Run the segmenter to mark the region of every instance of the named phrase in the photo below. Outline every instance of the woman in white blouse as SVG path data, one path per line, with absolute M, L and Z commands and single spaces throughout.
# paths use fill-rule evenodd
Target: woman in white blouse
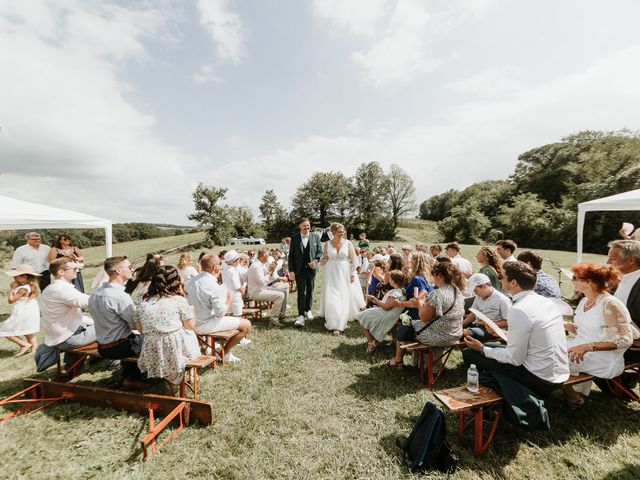
M 576 291 L 585 295 L 576 309 L 574 323 L 565 323 L 565 329 L 576 337 L 567 341 L 569 361 L 577 364 L 580 373 L 586 373 L 599 378 L 610 379 L 617 377 L 624 371 L 624 353 L 631 345 L 634 337 L 639 332 L 633 327 L 627 307 L 619 300 L 609 293 L 609 287 L 617 285 L 620 278 L 619 272 L 612 267 L 590 263 L 582 263 L 572 267 L 574 287 Z M 584 404 L 584 399 L 572 386 L 563 386 L 567 405 L 572 408 L 578 408 Z M 588 395 L 591 384 L 589 382 L 577 386 L 584 395 Z

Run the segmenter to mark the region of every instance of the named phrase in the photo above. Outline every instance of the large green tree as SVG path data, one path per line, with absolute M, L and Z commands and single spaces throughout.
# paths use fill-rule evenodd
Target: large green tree
M 410 175 L 397 165 L 392 164 L 388 175 L 389 191 L 389 200 L 393 229 L 396 229 L 400 218 L 412 212 L 416 209 L 415 192 L 415 188 L 413 180 Z
M 196 221 L 198 225 L 205 230 L 211 242 L 216 245 L 226 245 L 235 232 L 235 228 L 231 220 L 231 212 L 229 206 L 224 203 L 228 189 L 223 187 L 219 188 L 199 183 L 193 194 L 194 208 L 195 212 L 187 216 L 189 220 Z
M 350 194 L 351 207 L 356 218 L 363 223 L 365 228 L 369 228 L 380 218 L 390 217 L 390 200 L 389 179 L 377 161 L 372 161 L 360 165 L 352 179 L 352 188 Z
M 341 172 L 316 172 L 302 185 L 298 188 L 292 200 L 293 217 L 307 216 L 316 224 L 325 228 L 332 221 L 336 220 L 343 221 L 346 214 L 348 203 L 350 184 L 348 179 Z

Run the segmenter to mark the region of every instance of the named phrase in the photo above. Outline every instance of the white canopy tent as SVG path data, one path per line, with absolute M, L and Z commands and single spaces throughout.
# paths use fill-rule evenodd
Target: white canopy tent
M 615 195 L 581 203 L 578 206 L 577 233 L 577 261 L 582 262 L 583 239 L 585 214 L 590 211 L 627 211 L 640 210 L 640 189 L 638 189 Z
M 8 230 L 27 229 L 32 230 L 54 228 L 103 228 L 105 232 L 105 243 L 106 257 L 112 256 L 112 221 L 69 210 L 62 209 L 40 204 L 15 199 L 0 195 L 0 230 Z

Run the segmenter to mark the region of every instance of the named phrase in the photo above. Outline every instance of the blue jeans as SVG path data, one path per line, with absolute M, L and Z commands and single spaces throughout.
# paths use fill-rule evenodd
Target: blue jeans
M 470 336 L 482 342 L 486 342 L 486 341 L 495 339 L 496 337 L 489 333 L 485 327 L 477 325 L 474 325 L 467 328 L 469 332 Z

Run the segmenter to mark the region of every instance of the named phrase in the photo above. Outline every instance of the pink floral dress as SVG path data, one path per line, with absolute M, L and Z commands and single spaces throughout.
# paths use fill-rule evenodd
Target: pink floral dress
M 181 383 L 187 363 L 200 355 L 198 341 L 193 331 L 187 330 L 183 327 L 182 321 L 193 317 L 193 311 L 184 297 L 180 296 L 172 296 L 170 297 L 158 297 L 143 301 L 136 309 L 134 319 L 141 324 L 144 336 L 142 347 L 138 362 L 138 366 L 142 372 L 146 372 L 149 377 L 164 378 L 174 384 Z

